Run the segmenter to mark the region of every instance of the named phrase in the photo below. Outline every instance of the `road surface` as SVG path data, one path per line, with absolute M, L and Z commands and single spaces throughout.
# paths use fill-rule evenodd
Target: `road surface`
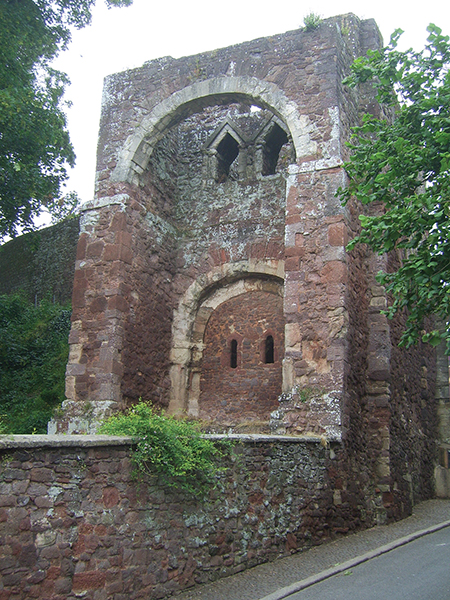
M 450 600 L 450 526 L 434 533 L 427 535 L 349 570 L 314 585 L 306 589 L 286 597 L 286 600 L 444 600 Z

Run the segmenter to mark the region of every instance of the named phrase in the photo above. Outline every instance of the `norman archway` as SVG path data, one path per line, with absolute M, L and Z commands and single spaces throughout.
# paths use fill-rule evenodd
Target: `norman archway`
M 172 331 L 171 370 L 171 395 L 169 411 L 173 413 L 181 413 L 185 412 L 198 417 L 201 388 L 202 363 L 205 346 L 205 331 L 210 318 L 219 307 L 234 298 L 242 298 L 253 292 L 277 295 L 282 303 L 284 275 L 284 261 L 253 261 L 248 263 L 232 264 L 225 264 L 199 278 L 185 293 L 175 312 Z M 278 337 L 284 343 L 284 330 Z M 279 363 L 280 371 L 281 378 L 281 363 Z M 280 353 L 284 354 L 284 347 Z
M 284 122 L 292 138 L 297 157 L 301 160 L 303 156 L 310 158 L 317 153 L 317 143 L 311 138 L 316 128 L 309 116 L 299 113 L 296 106 L 276 84 L 251 77 L 239 77 L 229 76 L 200 81 L 175 92 L 157 105 L 142 120 L 125 142 L 119 154 L 119 159 L 112 175 L 112 180 L 134 182 L 138 181 L 139 176 L 146 169 L 151 155 L 156 144 L 168 129 L 187 116 L 208 106 L 215 104 L 225 104 L 230 102 L 243 101 L 269 110 Z

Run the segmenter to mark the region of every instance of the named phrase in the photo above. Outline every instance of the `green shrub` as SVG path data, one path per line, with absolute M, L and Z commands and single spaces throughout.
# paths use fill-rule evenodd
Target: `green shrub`
M 0 296 L 0 419 L 2 432 L 18 434 L 45 433 L 54 408 L 64 400 L 65 371 L 68 355 L 68 338 L 71 312 L 70 308 L 44 300 L 36 306 L 19 292 L 8 296 Z
M 226 441 L 219 443 L 206 438 L 202 435 L 198 425 L 191 421 L 155 413 L 151 405 L 141 402 L 124 414 L 114 415 L 102 424 L 99 433 L 130 436 L 135 438 L 136 444 L 132 457 L 133 462 L 136 468 L 134 474 L 139 480 L 145 480 L 149 476 L 154 477 L 159 476 L 169 486 L 179 488 L 197 497 L 203 497 L 217 483 L 217 476 L 222 470 L 218 465 L 226 450 L 230 448 L 230 444 Z
M 318 15 L 313 12 L 312 12 L 305 16 L 303 21 L 304 25 L 304 29 L 307 31 L 312 31 L 318 28 L 322 22 L 322 16 Z

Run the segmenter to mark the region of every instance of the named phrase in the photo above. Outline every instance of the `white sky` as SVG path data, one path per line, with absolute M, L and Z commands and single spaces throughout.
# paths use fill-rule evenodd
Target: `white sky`
M 426 28 L 431 21 L 439 26 L 445 34 L 450 34 L 450 2 L 446 0 L 433 0 L 429 3 L 380 0 L 371 3 L 354 0 L 316 0 L 311 3 L 303 3 L 299 0 L 227 0 L 219 3 L 212 0 L 135 0 L 132 7 L 107 9 L 102 0 L 97 0 L 91 26 L 74 32 L 71 46 L 56 60 L 55 67 L 69 74 L 72 83 L 65 97 L 74 103 L 68 113 L 70 134 L 78 160 L 67 185 L 67 191 L 76 191 L 84 202 L 93 198 L 96 149 L 103 80 L 105 75 L 142 65 L 145 61 L 164 56 L 181 57 L 291 30 L 303 25 L 303 17 L 312 12 L 324 18 L 353 11 L 359 18 L 375 18 L 386 44 L 393 30 L 400 28 L 405 31 L 400 46 L 400 50 L 411 46 L 418 50 L 422 48 L 427 37 Z

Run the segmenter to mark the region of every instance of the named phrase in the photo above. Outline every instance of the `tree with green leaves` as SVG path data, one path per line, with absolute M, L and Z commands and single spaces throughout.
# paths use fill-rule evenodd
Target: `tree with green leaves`
M 8 296 L 0 295 L 0 433 L 28 434 L 33 433 L 47 433 L 47 423 L 52 416 L 53 411 L 64 399 L 65 368 L 69 351 L 68 338 L 71 322 L 71 310 L 69 306 L 64 306 L 45 300 L 36 305 L 19 292 Z
M 94 0 L 1 0 L 0 5 L 0 239 L 6 235 L 14 237 L 21 230 L 33 229 L 33 218 L 40 213 L 43 207 L 61 210 L 61 186 L 67 178 L 67 168 L 74 165 L 75 157 L 68 133 L 63 98 L 64 91 L 69 82 L 66 75 L 51 68 L 51 62 L 70 42 L 72 28 L 81 28 L 89 24 Z M 109 5 L 126 6 L 131 4 L 133 0 L 106 0 Z
M 349 178 L 348 188 L 338 190 L 343 203 L 355 196 L 363 205 L 375 204 L 377 214 L 360 214 L 361 232 L 349 245 L 350 250 L 362 242 L 379 254 L 397 251 L 400 260 L 398 269 L 393 272 L 380 272 L 377 277 L 393 300 L 387 312 L 389 317 L 405 309 L 407 318 L 401 344 L 407 347 L 420 339 L 436 345 L 444 339 L 450 354 L 450 74 L 450 40 L 435 24 L 428 27 L 429 36 L 425 47 L 421 52 L 397 50 L 397 43 L 402 31 L 398 29 L 392 36 L 389 45 L 381 50 L 369 51 L 366 57 L 358 58 L 352 66 L 352 73 L 345 81 L 346 85 L 372 84 L 381 109 L 379 115 L 365 114 L 360 126 L 354 128 L 350 159 L 344 166 Z M 425 328 L 426 318 L 432 315 L 445 324 L 444 328 Z

